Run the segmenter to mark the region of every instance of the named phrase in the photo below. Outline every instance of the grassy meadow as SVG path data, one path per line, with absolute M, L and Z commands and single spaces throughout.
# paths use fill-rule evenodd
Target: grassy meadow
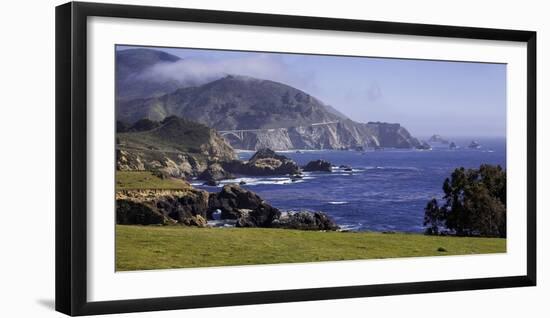
M 116 171 L 116 190 L 129 190 L 144 189 L 167 190 L 176 190 L 188 188 L 189 184 L 185 180 L 174 178 L 167 178 L 163 179 L 157 176 L 153 173 L 149 171 Z
M 500 253 L 506 252 L 506 239 L 441 236 L 430 236 L 419 234 L 387 234 L 375 232 L 326 232 L 257 228 L 201 228 L 177 226 L 134 226 L 116 225 L 116 271 L 122 271 L 238 265 L 289 263 L 406 257 Z

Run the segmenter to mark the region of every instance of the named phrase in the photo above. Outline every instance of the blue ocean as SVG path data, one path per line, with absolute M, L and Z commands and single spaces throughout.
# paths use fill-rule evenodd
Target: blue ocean
M 221 185 L 231 182 L 247 182 L 242 186 L 255 192 L 273 206 L 283 211 L 308 210 L 325 212 L 332 217 L 341 228 L 356 231 L 378 231 L 423 232 L 424 206 L 433 197 L 439 198 L 443 195 L 442 186 L 444 181 L 456 167 L 476 168 L 485 163 L 506 166 L 506 141 L 503 137 L 491 139 L 478 139 L 481 149 L 471 149 L 467 147 L 471 140 L 452 139 L 459 148 L 452 150 L 445 144 L 432 143 L 432 150 L 408 150 L 388 149 L 367 152 L 326 150 L 310 151 L 284 151 L 280 153 L 294 160 L 301 166 L 312 160 L 323 159 L 333 163 L 333 172 L 306 172 L 303 179 L 292 181 L 287 176 L 273 177 L 245 177 L 224 181 Z M 239 154 L 241 160 L 248 160 L 255 152 L 242 150 Z M 214 187 L 202 186 L 196 183 L 196 186 L 212 192 L 219 190 Z M 352 171 L 345 171 L 340 165 L 352 166 Z

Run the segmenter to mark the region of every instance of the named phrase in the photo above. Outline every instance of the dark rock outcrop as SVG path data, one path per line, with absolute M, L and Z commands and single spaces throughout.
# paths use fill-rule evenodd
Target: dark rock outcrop
M 282 155 L 278 155 L 272 149 L 262 149 L 258 151 L 246 162 L 235 160 L 223 162 L 222 165 L 225 170 L 236 174 L 261 176 L 266 175 L 291 175 L 298 174 L 302 171 L 297 164 L 292 160 Z
M 282 161 L 289 160 L 291 160 L 285 156 L 277 154 L 276 152 L 268 148 L 264 148 L 259 150 L 249 159 L 249 162 L 252 162 L 263 159 L 274 159 Z
M 206 169 L 196 177 L 200 180 L 203 180 L 209 182 L 216 182 L 221 180 L 234 178 L 234 176 L 230 173 L 224 170 L 222 166 L 218 163 L 214 163 L 214 164 L 209 165 L 207 169 Z
M 274 208 L 267 204 L 263 204 L 252 210 L 241 210 L 241 215 L 238 219 L 236 223 L 236 227 L 272 227 L 274 221 L 276 221 L 280 216 L 280 212 L 278 209 Z
M 307 171 L 309 172 L 313 171 L 332 172 L 332 165 L 330 162 L 323 160 L 313 160 L 315 161 L 310 161 L 307 165 L 303 167 L 303 171 Z
M 221 210 L 221 219 L 239 219 L 240 226 L 251 226 L 268 227 L 272 221 L 280 216 L 280 211 L 268 204 L 256 194 L 243 188 L 236 184 L 230 184 L 224 186 L 219 193 L 210 195 L 209 202 L 208 216 L 212 219 L 212 213 L 217 210 Z
M 324 213 L 320 212 L 300 211 L 298 212 L 290 212 L 284 215 L 277 219 L 272 223 L 271 227 L 280 228 L 292 229 L 305 230 L 313 230 L 317 231 L 322 230 L 327 230 L 331 231 L 339 229 L 338 225 L 329 217 Z
M 212 213 L 218 210 L 221 211 L 220 219 L 237 219 L 236 227 L 263 227 L 308 230 L 337 230 L 339 227 L 325 214 L 321 212 L 315 212 L 303 211 L 282 215 L 280 211 L 267 203 L 256 194 L 250 191 L 241 188 L 235 184 L 231 184 L 223 187 L 222 191 L 217 194 L 211 194 L 209 201 L 209 218 L 212 218 Z
M 189 225 L 203 226 L 207 223 L 200 221 L 206 219 L 208 209 L 209 195 L 207 191 L 199 190 L 191 188 L 180 190 L 121 190 L 116 193 L 116 220 L 117 224 L 163 224 L 178 223 Z
M 130 224 L 138 225 L 165 224 L 165 218 L 162 213 L 155 209 L 153 205 L 136 202 L 129 200 L 116 200 L 116 224 L 132 225 Z
M 209 194 L 205 191 L 193 189 L 193 191 L 186 191 L 185 195 L 173 196 L 168 196 L 160 197 L 155 200 L 156 205 L 160 212 L 174 220 L 180 222 L 185 222 L 186 220 L 198 215 L 206 219 L 206 213 L 208 209 L 208 200 Z

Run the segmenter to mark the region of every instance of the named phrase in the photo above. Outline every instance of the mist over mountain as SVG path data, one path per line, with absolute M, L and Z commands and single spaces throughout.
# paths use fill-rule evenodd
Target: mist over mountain
M 147 89 L 142 89 L 139 94 L 135 91 L 153 79 L 138 76 L 159 63 L 165 67 L 182 60 L 168 54 L 164 55 L 156 51 L 143 54 L 143 50 L 127 50 L 121 52 L 122 59 L 121 72 L 119 72 L 117 59 L 117 84 L 119 80 L 125 84 L 117 88 L 117 97 L 117 120 L 128 123 L 133 123 L 144 118 L 160 121 L 169 116 L 174 115 L 201 123 L 218 130 L 235 148 L 252 150 L 267 147 L 277 150 L 296 149 L 342 149 L 372 147 L 389 147 L 410 148 L 419 146 L 420 142 L 398 124 L 372 123 L 368 124 L 353 122 L 335 109 L 303 91 L 284 84 L 269 80 L 237 75 L 228 75 L 201 85 L 186 87 L 180 82 L 160 81 Z M 128 98 L 133 95 L 149 96 L 145 98 Z
M 163 64 L 170 64 L 182 60 L 178 57 L 158 50 L 146 49 L 129 49 L 116 51 L 116 96 L 117 100 L 127 100 L 131 99 L 158 96 L 171 92 L 182 86 L 180 82 L 173 80 L 157 80 L 143 75 L 150 68 L 156 65 Z

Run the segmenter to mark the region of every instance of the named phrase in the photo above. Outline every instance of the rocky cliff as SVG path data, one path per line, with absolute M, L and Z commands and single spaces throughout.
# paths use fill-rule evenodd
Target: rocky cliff
M 374 146 L 380 147 L 403 148 L 417 148 L 421 146 L 421 142 L 417 139 L 412 136 L 406 129 L 399 124 L 395 123 L 370 122 L 365 125 L 371 132 L 375 142 Z
M 422 144 L 419 140 L 411 135 L 406 129 L 399 124 L 385 123 L 370 123 L 366 124 L 356 123 L 350 120 L 346 120 L 339 122 L 320 125 L 249 131 L 235 132 L 223 132 L 223 137 L 236 149 L 256 150 L 267 148 L 277 150 L 300 149 L 330 149 L 339 150 L 387 147 L 392 148 L 417 148 Z
M 234 160 L 236 155 L 232 147 L 213 129 L 198 123 L 172 116 L 166 118 L 162 121 L 148 126 L 154 128 L 147 130 L 139 130 L 131 127 L 124 132 L 117 133 L 117 145 L 116 158 L 117 170 L 138 170 L 159 171 L 174 177 L 184 177 L 195 176 L 207 168 L 209 162 Z

